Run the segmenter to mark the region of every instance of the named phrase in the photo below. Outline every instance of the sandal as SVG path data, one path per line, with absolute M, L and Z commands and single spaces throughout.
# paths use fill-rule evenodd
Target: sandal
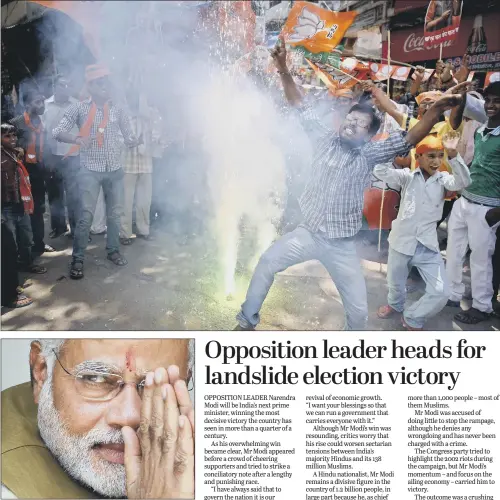
M 82 279 L 84 277 L 83 268 L 83 263 L 84 262 L 75 260 L 71 262 L 70 271 L 70 278 L 76 280 Z
M 491 313 L 486 313 L 478 310 L 474 308 L 470 308 L 469 310 L 461 312 L 454 316 L 455 320 L 465 324 L 474 325 L 486 320 L 491 319 L 492 315 Z
M 39 274 L 44 274 L 47 272 L 47 268 L 37 265 L 33 265 L 29 267 L 28 270 L 30 273 Z
M 114 263 L 115 265 L 120 266 L 124 266 L 128 264 L 127 260 L 118 252 L 120 251 L 114 251 L 107 256 L 107 259 Z
M 422 331 L 425 329 L 421 328 L 411 327 L 412 326 L 408 325 L 404 319 L 404 317 L 402 317 L 401 320 L 403 326 L 406 330 L 411 331 Z
M 134 241 L 130 238 L 120 238 L 120 243 L 123 245 L 127 245 L 127 246 L 132 244 L 133 242 Z
M 23 294 L 19 294 L 16 300 L 13 302 L 8 306 L 6 306 L 13 309 L 22 308 L 30 305 L 34 302 L 33 301 L 32 299 Z
M 392 316 L 398 312 L 389 305 L 384 305 L 379 308 L 377 312 L 377 316 L 382 319 L 387 319 Z

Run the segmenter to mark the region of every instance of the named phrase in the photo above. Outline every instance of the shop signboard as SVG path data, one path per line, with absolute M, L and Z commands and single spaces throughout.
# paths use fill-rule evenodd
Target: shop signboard
M 395 60 L 413 63 L 429 60 L 438 60 L 440 51 L 439 46 L 431 48 L 425 48 L 424 26 L 421 25 L 413 28 L 391 32 L 391 57 Z M 481 20 L 482 24 L 481 32 L 484 32 L 484 40 L 480 43 L 482 53 L 471 53 L 471 70 L 486 71 L 498 69 L 498 52 L 500 52 L 500 38 L 498 34 L 498 27 L 500 23 L 500 13 L 492 12 L 487 16 L 483 16 Z M 476 32 L 478 21 L 475 17 L 462 17 L 459 36 L 455 43 L 444 42 L 442 52 L 443 60 L 452 59 L 463 56 L 470 45 L 470 40 L 476 24 Z

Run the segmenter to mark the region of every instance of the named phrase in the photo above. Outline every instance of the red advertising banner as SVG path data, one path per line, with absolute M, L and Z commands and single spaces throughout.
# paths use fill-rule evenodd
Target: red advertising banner
M 437 46 L 445 42 L 453 43 L 458 36 L 462 9 L 462 0 L 430 0 L 425 19 L 424 30 L 424 44 L 425 48 L 429 48 Z
M 500 12 L 491 12 L 485 17 L 466 17 L 461 19 L 459 35 L 454 45 L 448 41 L 443 43 L 443 59 L 461 57 L 465 54 L 470 44 L 475 45 L 473 32 L 484 33 L 484 42 L 481 42 L 481 50 L 487 49 L 484 54 L 472 54 L 473 63 L 482 64 L 492 64 L 496 58 L 496 53 L 500 51 L 500 36 L 499 38 Z M 391 57 L 395 60 L 406 62 L 415 62 L 429 60 L 435 60 L 439 58 L 439 46 L 426 49 L 425 44 L 424 26 L 420 25 L 414 28 L 396 31 L 391 31 Z M 489 70 L 485 67 L 477 69 Z

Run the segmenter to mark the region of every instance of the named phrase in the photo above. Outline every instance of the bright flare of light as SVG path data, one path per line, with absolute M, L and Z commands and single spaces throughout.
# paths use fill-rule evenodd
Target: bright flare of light
M 235 289 L 235 273 L 237 262 L 239 237 L 237 225 L 233 231 L 229 232 L 226 239 L 223 251 L 224 253 L 224 283 L 226 296 L 234 295 Z

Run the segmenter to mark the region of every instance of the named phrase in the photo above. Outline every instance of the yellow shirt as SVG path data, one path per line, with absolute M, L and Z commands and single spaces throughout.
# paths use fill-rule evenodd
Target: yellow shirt
M 434 125 L 429 134 L 435 134 L 441 138 L 448 133 L 453 131 L 462 134 L 463 128 L 463 121 L 457 130 L 454 130 L 451 125 L 448 118 L 445 118 L 445 120 L 437 123 Z M 451 168 L 448 161 L 446 150 L 445 155 L 443 161 L 440 171 L 446 171 L 450 173 L 452 172 Z M 416 167 L 415 148 L 413 148 L 410 153 L 411 157 L 411 171 L 413 171 Z M 411 118 L 410 121 L 409 129 L 411 129 L 420 121 L 415 118 Z M 406 123 L 407 115 L 404 115 L 404 119 L 403 123 Z

